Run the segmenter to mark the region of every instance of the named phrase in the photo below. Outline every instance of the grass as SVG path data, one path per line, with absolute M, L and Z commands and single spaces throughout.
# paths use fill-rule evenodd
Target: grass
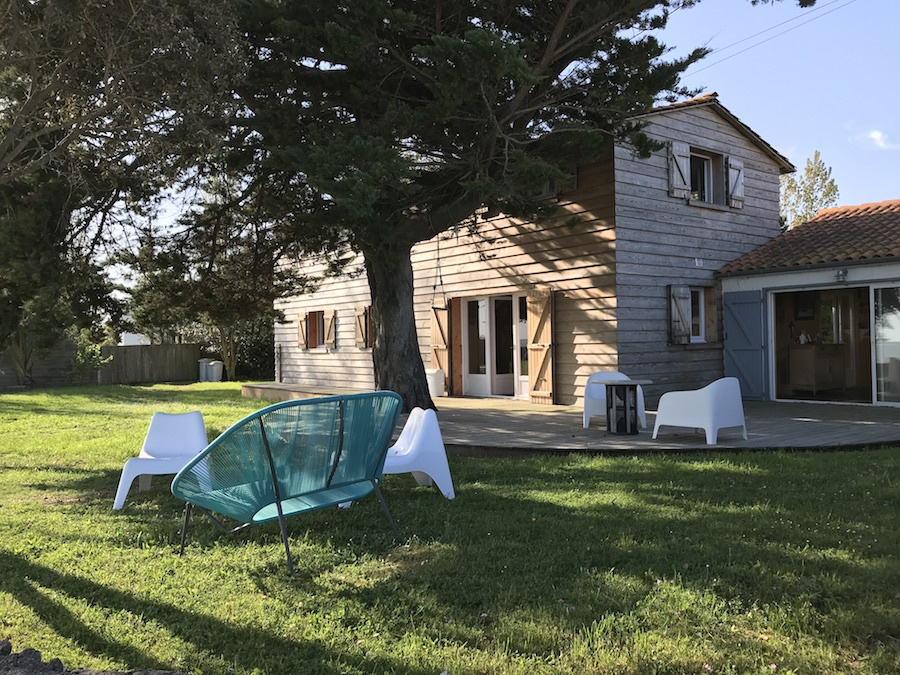
M 288 578 L 277 525 L 257 527 L 227 538 L 198 516 L 184 557 L 176 556 L 182 506 L 159 478 L 150 492 L 132 491 L 122 513 L 110 509 L 122 463 L 138 451 L 151 412 L 202 409 L 212 436 L 264 402 L 242 399 L 232 383 L 185 386 L 94 387 L 0 395 L 0 635 L 20 650 L 30 646 L 74 669 L 178 669 L 205 674 L 390 673 L 900 673 L 900 454 L 896 448 L 855 452 L 718 454 L 603 458 L 574 455 L 515 459 L 450 457 L 458 499 L 448 501 L 405 476 L 386 476 L 383 490 L 405 540 L 395 542 L 375 498 L 288 520 L 297 573 Z

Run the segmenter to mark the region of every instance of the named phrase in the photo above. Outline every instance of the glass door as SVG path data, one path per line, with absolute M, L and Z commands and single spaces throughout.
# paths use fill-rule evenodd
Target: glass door
M 463 375 L 463 393 L 468 395 L 485 396 L 491 394 L 490 375 L 490 366 L 488 362 L 491 352 L 488 348 L 491 332 L 488 310 L 488 298 L 483 298 L 464 301 L 465 309 L 463 313 L 465 338 L 463 343 L 465 368 Z
M 522 340 L 527 340 L 527 333 L 521 325 L 525 320 L 519 299 L 509 295 L 468 299 L 463 301 L 463 361 L 465 365 L 463 376 L 463 394 L 478 396 L 512 396 L 521 395 L 521 376 Z M 524 353 L 527 359 L 527 342 Z M 527 381 L 527 368 L 524 375 Z
M 775 373 L 777 398 L 784 399 L 872 403 L 872 388 L 869 299 L 869 287 L 841 287 L 778 293 L 774 294 Z
M 516 397 L 522 399 L 528 399 L 530 393 L 528 359 L 529 350 L 528 349 L 529 339 L 527 323 L 527 299 L 525 295 L 515 296 L 514 305 L 515 309 L 514 320 L 514 325 L 516 345 L 515 363 Z
M 875 362 L 875 375 L 876 401 L 888 403 L 900 403 L 900 287 L 874 288 L 875 322 L 875 338 L 874 342 Z

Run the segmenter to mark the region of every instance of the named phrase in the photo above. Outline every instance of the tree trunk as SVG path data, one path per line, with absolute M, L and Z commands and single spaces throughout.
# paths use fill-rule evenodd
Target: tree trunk
M 16 372 L 18 385 L 31 386 L 35 385 L 32 372 L 35 360 L 34 340 L 29 334 L 27 330 L 21 327 L 16 330 L 10 345 L 10 353 Z
M 236 328 L 233 326 L 222 326 L 220 325 L 216 327 L 219 334 L 219 344 L 225 371 L 225 375 L 224 379 L 228 381 L 234 381 L 236 368 L 237 358 L 235 343 L 235 338 Z
M 378 247 L 362 248 L 371 296 L 375 337 L 372 355 L 377 389 L 395 391 L 403 398 L 404 411 L 410 411 L 413 407 L 430 408 L 434 407 L 428 388 L 416 330 L 413 299 L 413 275 L 411 259 L 411 245 L 398 243 L 382 244 Z

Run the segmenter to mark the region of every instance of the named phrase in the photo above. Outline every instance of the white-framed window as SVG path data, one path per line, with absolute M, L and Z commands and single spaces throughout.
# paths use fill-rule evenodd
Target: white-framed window
M 691 200 L 709 203 L 722 203 L 719 198 L 722 192 L 720 181 L 715 181 L 714 177 L 718 176 L 721 171 L 721 156 L 715 157 L 708 155 L 691 152 L 690 160 Z M 715 170 L 714 165 L 718 165 Z
M 717 341 L 716 306 L 715 288 L 701 286 L 673 285 L 669 288 L 670 312 L 670 344 L 697 344 Z
M 712 204 L 742 209 L 744 198 L 744 177 L 743 162 L 737 158 L 682 142 L 673 142 L 669 143 L 669 194 L 674 197 L 685 199 L 691 204 Z
M 690 341 L 693 343 L 702 342 L 706 342 L 705 328 L 706 322 L 705 312 L 706 296 L 706 289 L 701 287 L 690 287 Z

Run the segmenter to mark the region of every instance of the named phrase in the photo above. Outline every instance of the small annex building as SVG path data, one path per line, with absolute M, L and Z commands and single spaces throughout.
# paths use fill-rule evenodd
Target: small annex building
M 579 404 L 588 375 L 599 370 L 617 370 L 654 383 L 644 390 L 651 405 L 666 390 L 700 387 L 724 374 L 723 305 L 717 271 L 779 235 L 779 176 L 795 169 L 791 163 L 719 102 L 715 93 L 650 110 L 637 118 L 660 147 L 648 157 L 640 157 L 627 144 L 617 144 L 596 161 L 576 168 L 572 182 L 547 189 L 546 197 L 558 203 L 558 216 L 537 224 L 496 214 L 474 214 L 475 228 L 466 223 L 413 247 L 414 303 L 420 350 L 427 370 L 442 371 L 445 395 L 514 397 L 538 403 Z M 314 292 L 277 302 L 287 321 L 276 326 L 276 380 L 298 386 L 364 389 L 374 386 L 368 290 L 361 259 L 340 276 L 324 278 Z M 325 261 L 308 272 L 325 271 Z
M 725 371 L 740 379 L 744 397 L 765 400 L 779 399 L 900 405 L 900 200 L 820 210 L 816 217 L 725 265 L 719 272 L 725 305 Z

